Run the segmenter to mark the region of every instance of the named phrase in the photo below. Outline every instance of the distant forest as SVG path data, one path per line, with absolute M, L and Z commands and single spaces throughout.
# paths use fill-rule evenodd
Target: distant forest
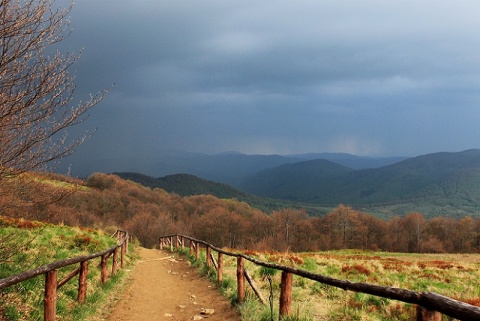
M 480 252 L 480 219 L 466 216 L 460 219 L 442 217 L 426 218 L 420 213 L 412 213 L 387 220 L 341 205 L 323 217 L 309 217 L 304 210 L 294 209 L 284 209 L 275 211 L 268 215 L 263 212 L 235 199 L 220 199 L 210 195 L 184 196 L 168 193 L 161 189 L 151 189 L 136 183 L 122 179 L 117 176 L 97 173 L 85 180 L 84 185 L 75 192 L 54 203 L 38 204 L 25 208 L 10 207 L 3 210 L 4 215 L 75 226 L 98 227 L 114 226 L 127 230 L 139 239 L 144 246 L 153 247 L 157 245 L 159 236 L 176 233 L 189 235 L 222 247 L 241 249 L 275 251 L 311 251 L 341 249 L 345 248 L 399 252 L 424 252 L 431 253 L 454 252 Z M 60 184 L 45 183 L 42 193 L 52 193 L 59 188 Z M 29 201 L 34 202 L 40 195 L 31 194 L 27 200 L 24 194 L 22 202 Z M 57 175 L 54 179 L 68 181 L 69 178 Z

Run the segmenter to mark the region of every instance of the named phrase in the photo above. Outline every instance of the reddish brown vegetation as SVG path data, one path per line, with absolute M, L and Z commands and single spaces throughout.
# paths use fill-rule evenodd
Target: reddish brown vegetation
M 350 248 L 404 252 L 478 252 L 480 245 L 480 219 L 467 218 L 457 219 L 439 217 L 427 220 L 421 213 L 413 213 L 386 221 L 348 207 L 341 205 L 324 217 L 308 217 L 304 210 L 288 209 L 276 211 L 269 215 L 251 207 L 245 203 L 234 200 L 222 200 L 210 195 L 183 197 L 158 189 L 152 190 L 135 183 L 123 180 L 114 175 L 94 174 L 85 181 L 86 189 L 82 189 L 56 203 L 38 205 L 25 209 L 10 208 L 3 211 L 6 215 L 63 224 L 88 227 L 113 226 L 122 228 L 137 236 L 144 246 L 150 247 L 158 244 L 158 236 L 176 233 L 190 235 L 221 247 L 236 248 L 246 248 L 257 251 L 270 251 L 293 252 Z M 390 260 L 385 263 L 385 268 L 401 270 L 403 265 L 416 263 Z M 294 263 L 301 262 L 301 258 L 288 258 Z M 43 193 L 48 193 L 48 188 L 55 189 L 46 184 Z M 439 263 L 439 268 L 450 268 Z M 357 254 L 352 258 L 361 258 Z
M 348 274 L 352 273 L 357 274 L 363 274 L 367 276 L 369 276 L 372 272 L 367 268 L 359 264 L 354 264 L 356 265 L 349 266 L 345 265 L 343 266 L 341 271 L 344 273 Z
M 35 221 L 26 220 L 22 218 L 7 217 L 1 216 L 0 217 L 0 227 L 13 227 L 22 229 L 26 229 L 37 228 L 42 226 L 46 223 L 43 223 Z
M 456 300 L 462 301 L 475 306 L 480 306 L 480 298 L 470 299 L 465 300 L 459 299 L 457 298 Z

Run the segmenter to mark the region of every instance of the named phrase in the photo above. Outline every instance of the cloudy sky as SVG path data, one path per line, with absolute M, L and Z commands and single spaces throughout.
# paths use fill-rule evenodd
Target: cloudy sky
M 94 137 L 82 146 L 74 157 L 147 157 L 173 149 L 185 151 L 213 153 L 235 150 L 246 154 L 282 154 L 316 152 L 342 152 L 372 156 L 412 156 L 441 151 L 459 151 L 480 146 L 480 1 L 338 1 L 243 1 L 83 0 L 75 3 L 70 15 L 73 32 L 61 45 L 65 51 L 78 51 L 83 48 L 81 59 L 74 66 L 80 98 L 116 83 L 105 99 L 91 111 L 89 119 L 77 131 L 99 128 Z

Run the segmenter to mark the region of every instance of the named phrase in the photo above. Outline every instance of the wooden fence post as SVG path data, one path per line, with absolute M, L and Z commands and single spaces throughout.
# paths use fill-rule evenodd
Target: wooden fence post
M 218 253 L 218 264 L 217 275 L 217 279 L 219 286 L 221 286 L 223 281 L 223 253 L 219 252 Z
M 249 274 L 247 270 L 246 268 L 244 271 L 245 278 L 250 285 L 253 290 L 259 299 L 262 303 L 262 304 L 267 305 L 267 303 L 262 294 L 255 283 L 253 279 Z
M 218 271 L 218 264 L 212 252 L 210 254 L 211 261 L 215 269 Z
M 181 249 L 183 250 L 185 247 L 185 241 L 183 236 L 181 236 Z
M 44 321 L 55 321 L 56 317 L 57 283 L 57 270 L 46 272 L 45 277 L 45 285 L 44 308 Z
M 84 261 L 80 263 L 79 282 L 78 296 L 77 298 L 78 302 L 83 303 L 85 302 L 86 295 L 87 289 L 87 285 L 88 265 L 88 261 Z
M 102 257 L 101 255 L 101 281 L 104 286 L 106 284 L 107 276 L 107 255 L 103 255 Z
M 159 249 L 162 250 L 163 248 L 163 238 L 160 238 L 159 241 Z
M 170 251 L 173 252 L 174 245 L 173 242 L 173 237 L 170 237 Z
M 125 245 L 125 253 L 128 254 L 129 252 L 129 248 L 128 250 L 129 244 L 129 238 L 128 236 L 127 238 L 128 234 L 129 233 L 125 232 L 125 238 L 126 236 Z
M 416 308 L 417 316 L 416 320 L 419 321 L 442 321 L 442 314 L 436 311 L 432 311 L 425 308 L 417 304 Z
M 283 271 L 282 270 L 281 281 L 280 303 L 279 312 L 280 318 L 283 316 L 287 316 L 290 314 L 292 298 L 292 288 L 293 274 Z
M 125 254 L 125 245 L 124 243 L 121 247 L 120 252 L 121 255 L 120 266 L 123 270 L 124 266 Z
M 192 256 L 193 256 L 194 246 L 194 244 L 192 240 L 190 240 L 189 247 L 189 255 Z
M 207 244 L 206 249 L 206 264 L 207 268 L 210 268 L 212 264 L 212 261 L 210 256 L 211 254 L 211 249 Z
M 244 268 L 244 261 L 243 257 L 239 256 L 237 258 L 237 273 L 236 271 L 237 277 L 237 303 L 242 304 L 245 298 L 245 289 Z
M 197 242 L 196 244 L 196 248 L 195 249 L 196 251 L 195 255 L 196 261 L 198 261 L 200 256 L 200 243 Z
M 112 275 L 115 275 L 117 273 L 117 269 L 118 253 L 118 248 L 115 248 L 115 249 L 113 253 L 112 271 Z

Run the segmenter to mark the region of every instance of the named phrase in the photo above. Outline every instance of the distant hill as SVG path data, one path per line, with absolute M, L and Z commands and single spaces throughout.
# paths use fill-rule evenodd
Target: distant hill
M 123 179 L 132 181 L 153 189 L 158 188 L 162 189 L 170 193 L 174 193 L 181 196 L 202 195 L 211 195 L 223 199 L 236 199 L 246 203 L 267 213 L 276 210 L 286 208 L 303 208 L 311 215 L 322 215 L 327 213 L 331 209 L 318 206 L 314 206 L 307 204 L 303 204 L 291 202 L 284 200 L 276 200 L 258 196 L 243 192 L 225 184 L 219 183 L 204 179 L 188 174 L 179 174 L 169 175 L 164 177 L 156 178 L 138 173 L 126 172 L 112 173 Z
M 480 209 L 480 150 L 470 150 L 457 153 L 436 153 L 412 158 L 390 165 L 374 169 L 351 170 L 316 160 L 281 166 L 263 171 L 248 178 L 241 186 L 245 191 L 266 197 L 276 198 L 325 206 L 334 206 L 341 203 L 389 214 L 394 213 L 403 214 L 407 211 L 421 211 L 427 215 L 446 215 L 456 216 L 474 214 Z
M 215 182 L 204 179 L 188 174 L 176 174 L 158 178 L 154 178 L 143 174 L 128 172 L 121 172 L 119 173 L 112 173 L 123 179 L 130 180 L 151 188 L 160 188 L 170 193 L 174 193 L 181 196 L 200 195 L 213 195 L 219 198 L 245 198 L 249 196 L 248 194 L 233 188 L 225 184 Z
M 353 170 L 346 167 L 330 161 L 322 159 L 306 161 L 291 164 L 286 164 L 273 168 L 267 169 L 249 177 L 244 182 L 240 187 L 252 194 L 268 197 L 302 202 L 304 201 L 308 202 L 311 187 L 315 189 L 313 194 L 324 194 L 323 187 L 328 188 L 328 184 L 323 186 L 320 183 L 353 171 Z
M 155 157 L 151 156 L 138 158 L 124 159 L 99 159 L 79 162 L 71 166 L 67 159 L 57 168 L 57 172 L 62 173 L 69 172 L 72 176 L 86 177 L 95 172 L 109 173 L 114 172 L 130 172 L 141 173 L 153 177 L 162 177 L 182 173 L 194 175 L 201 178 L 230 185 L 238 188 L 244 179 L 260 171 L 282 165 L 317 159 L 329 160 L 353 169 L 375 168 L 392 164 L 406 158 L 400 157 L 391 157 L 387 158 L 375 157 L 362 157 L 344 153 L 324 153 L 289 155 L 249 155 L 233 152 L 214 154 L 189 153 L 168 151 Z
M 293 157 L 304 160 L 312 160 L 321 159 L 328 160 L 352 169 L 360 169 L 377 168 L 397 163 L 404 160 L 409 157 L 372 157 L 358 156 L 350 154 L 344 153 L 309 153 L 310 154 L 287 155 Z

